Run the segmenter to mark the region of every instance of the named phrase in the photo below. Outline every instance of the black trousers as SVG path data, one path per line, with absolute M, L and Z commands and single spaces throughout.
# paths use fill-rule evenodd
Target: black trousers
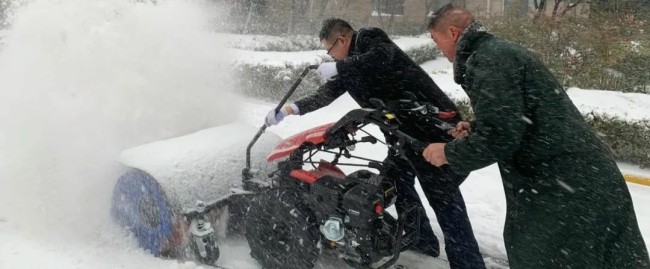
M 408 161 L 400 156 L 393 156 L 394 152 L 390 151 L 387 161 L 397 164 L 386 170 L 386 175 L 395 178 L 397 193 L 396 208 L 399 216 L 414 205 L 420 208 L 421 212 L 420 225 L 420 239 L 417 246 L 426 246 L 433 247 L 439 250 L 439 242 L 432 230 L 430 221 L 426 215 L 422 202 L 415 188 L 415 176 L 417 176 L 427 198 L 436 215 L 437 220 L 443 232 L 445 243 L 445 251 L 452 269 L 469 268 L 484 269 L 485 265 L 476 240 L 468 217 L 464 200 L 458 186 L 467 177 L 444 172 L 426 161 L 419 153 L 407 152 Z

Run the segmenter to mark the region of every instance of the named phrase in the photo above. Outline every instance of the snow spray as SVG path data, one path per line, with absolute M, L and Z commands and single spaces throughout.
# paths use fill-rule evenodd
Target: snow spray
M 110 199 L 113 186 L 121 168 L 115 161 L 121 150 L 140 144 L 184 134 L 229 122 L 229 111 L 236 110 L 239 99 L 226 93 L 227 58 L 220 49 L 223 45 L 212 31 L 212 25 L 218 18 L 218 8 L 200 1 L 155 1 L 101 0 L 33 0 L 16 9 L 10 28 L 2 32 L 0 51 L 0 217 L 3 223 L 19 227 L 27 233 L 41 236 L 97 238 L 96 232 L 116 229 L 110 219 Z

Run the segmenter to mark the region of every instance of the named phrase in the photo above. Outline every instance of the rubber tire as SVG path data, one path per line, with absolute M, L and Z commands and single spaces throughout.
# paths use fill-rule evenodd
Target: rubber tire
M 124 174 L 119 178 L 113 191 L 111 214 L 114 220 L 120 225 L 133 233 L 140 246 L 156 256 L 160 256 L 162 251 L 173 246 L 168 246 L 171 238 L 173 238 L 173 233 L 176 214 L 175 213 L 160 185 L 152 176 L 142 170 L 134 169 Z
M 313 268 L 320 254 L 319 247 L 320 234 L 315 217 L 304 203 L 299 192 L 280 189 L 271 189 L 256 196 L 251 202 L 247 216 L 246 231 L 245 235 L 251 250 L 251 256 L 255 259 L 266 269 L 309 269 Z

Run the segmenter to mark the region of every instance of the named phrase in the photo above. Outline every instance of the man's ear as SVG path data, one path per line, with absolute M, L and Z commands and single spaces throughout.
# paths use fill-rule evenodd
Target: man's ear
M 341 35 L 337 38 L 341 40 L 337 41 L 341 43 L 341 45 L 346 45 L 350 42 L 351 38 L 348 37 L 343 35 Z
M 459 38 L 462 33 L 462 32 L 459 28 L 454 26 L 450 26 L 449 28 L 451 36 L 454 41 L 458 41 Z

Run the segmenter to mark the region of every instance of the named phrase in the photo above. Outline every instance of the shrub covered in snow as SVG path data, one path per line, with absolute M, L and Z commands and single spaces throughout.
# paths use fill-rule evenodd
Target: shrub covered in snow
M 228 42 L 231 47 L 239 49 L 255 51 L 280 51 L 284 52 L 293 51 L 300 51 L 319 50 L 322 48 L 317 36 L 302 35 L 280 36 L 254 35 L 231 35 Z
M 317 36 L 307 35 L 290 35 L 280 36 L 258 35 L 248 35 L 226 34 L 219 35 L 226 40 L 230 47 L 238 49 L 254 51 L 265 51 L 288 52 L 319 50 L 324 50 Z M 419 35 L 421 36 L 391 36 L 391 39 L 395 40 L 398 45 L 403 49 L 418 63 L 433 59 L 435 58 L 436 50 L 434 45 L 428 36 Z
M 566 87 L 595 88 L 599 89 L 632 92 L 643 92 L 646 85 L 650 85 L 647 69 L 650 68 L 650 51 L 647 47 L 650 42 L 650 37 L 647 33 L 649 23 L 638 19 L 622 17 L 610 14 L 596 17 L 584 18 L 569 16 L 560 18 L 548 19 L 543 18 L 535 22 L 526 17 L 520 18 L 509 16 L 496 17 L 488 19 L 485 23 L 489 30 L 499 36 L 520 44 L 534 52 L 551 70 Z
M 280 99 L 292 85 L 302 71 L 310 64 L 317 64 L 308 62 L 300 63 L 277 64 L 277 63 L 270 64 L 250 62 L 238 62 L 235 67 L 233 76 L 236 84 L 235 88 L 245 95 L 265 99 L 271 101 L 276 101 Z M 435 58 L 438 53 L 435 47 L 431 44 L 423 45 L 411 45 L 403 46 L 404 51 L 417 63 L 421 63 Z M 315 92 L 322 83 L 319 77 L 312 72 L 304 78 L 300 86 L 293 96 L 296 99 Z
M 438 51 L 436 47 L 432 45 L 421 45 L 423 46 L 409 48 L 409 49 L 405 50 L 406 54 L 417 63 L 420 64 L 425 62 L 431 60 L 435 59 L 437 54 L 438 54 Z
M 234 77 L 236 80 L 238 91 L 244 95 L 261 99 L 273 102 L 280 100 L 287 92 L 303 70 L 308 66 L 308 63 L 284 67 L 268 65 L 260 65 L 243 63 L 236 66 Z M 298 99 L 316 91 L 318 87 L 322 84 L 319 77 L 314 72 L 310 72 L 303 80 L 298 88 L 291 98 Z

